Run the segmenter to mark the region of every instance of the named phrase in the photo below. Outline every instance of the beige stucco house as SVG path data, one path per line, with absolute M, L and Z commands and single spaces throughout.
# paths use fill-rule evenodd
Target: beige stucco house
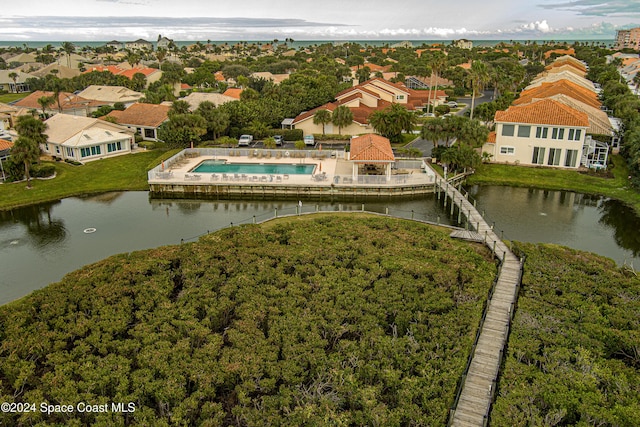
M 375 111 L 384 109 L 394 103 L 402 104 L 410 111 L 422 110 L 428 103 L 429 92 L 410 89 L 404 85 L 390 82 L 380 78 L 374 78 L 359 84 L 354 80 L 354 86 L 341 92 L 336 95 L 336 100 L 306 112 L 301 113 L 291 122 L 291 126 L 296 129 L 301 129 L 305 135 L 310 134 L 320 134 L 325 133 L 334 134 L 356 135 L 375 132 L 368 122 L 368 117 Z M 339 129 L 330 123 L 324 125 L 323 133 L 323 125 L 312 123 L 316 112 L 323 109 L 332 112 L 339 106 L 347 106 L 353 114 L 353 122 L 348 126 Z
M 45 121 L 47 128 L 45 132 L 48 138 L 47 143 L 41 145 L 42 152 L 64 160 L 72 160 L 80 162 L 86 162 L 130 153 L 134 142 L 133 131 L 121 126 L 98 119 L 62 114 L 57 114 Z
M 526 165 L 532 165 L 565 168 L 578 168 L 581 163 L 584 147 L 587 143 L 586 133 L 589 126 L 589 120 L 586 113 L 579 111 L 557 101 L 549 99 L 545 99 L 525 105 L 509 107 L 506 111 L 497 111 L 495 117 L 496 131 L 491 137 L 490 141 L 484 145 L 483 151 L 491 154 L 493 162 Z
M 135 103 L 123 111 L 113 110 L 106 117 L 112 117 L 120 124 L 141 135 L 144 140 L 158 141 L 158 128 L 165 122 L 169 120 L 168 115 L 171 106 L 160 104 Z

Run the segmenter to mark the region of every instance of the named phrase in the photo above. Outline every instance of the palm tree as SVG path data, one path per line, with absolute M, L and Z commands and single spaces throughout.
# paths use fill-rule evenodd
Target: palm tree
M 53 96 L 43 96 L 39 98 L 38 97 L 37 101 L 39 105 L 40 105 L 42 109 L 43 117 L 45 119 L 47 118 L 46 109 L 55 102 L 55 100 Z
M 435 105 L 436 91 L 432 89 L 434 85 L 433 80 L 435 74 L 435 85 L 437 91 L 437 83 L 439 76 L 440 71 L 442 71 L 446 65 L 446 58 L 441 55 L 437 55 L 432 58 L 431 63 L 431 83 L 429 86 L 429 90 L 427 108 L 427 112 L 429 112 L 429 107 L 431 104 L 431 96 L 433 92 L 433 100 Z
M 61 47 L 63 51 L 67 54 L 67 57 L 68 67 L 71 68 L 71 54 L 75 52 L 75 45 L 72 44 L 74 43 L 68 42 L 64 42 Z
M 482 91 L 489 80 L 489 73 L 487 67 L 485 63 L 480 61 L 474 61 L 471 66 L 468 77 L 471 86 L 472 92 L 472 96 L 470 112 L 470 118 L 473 119 L 473 111 L 475 102 L 475 98 L 478 92 Z
M 351 110 L 347 107 L 343 105 L 336 108 L 333 112 L 332 117 L 332 123 L 336 126 L 338 126 L 339 133 L 341 136 L 341 128 L 347 126 L 351 124 L 353 120 L 353 114 Z
M 168 52 L 167 50 L 163 48 L 159 48 L 155 53 L 155 55 L 159 62 L 159 69 L 162 70 L 162 62 L 166 57 Z
M 31 181 L 30 172 L 31 164 L 38 161 L 40 154 L 40 146 L 32 139 L 25 136 L 19 136 L 16 141 L 10 152 L 11 154 L 11 158 L 17 163 L 23 163 L 25 168 L 24 172 L 27 183 L 27 188 L 31 188 Z
M 19 135 L 11 151 L 11 156 L 16 162 L 25 164 L 25 176 L 27 180 L 27 188 L 31 188 L 30 177 L 29 171 L 32 163 L 38 161 L 40 154 L 40 144 L 47 142 L 47 137 L 44 133 L 46 126 L 42 121 L 30 116 L 21 116 L 16 124 L 15 128 Z
M 322 123 L 323 135 L 325 135 L 325 125 L 331 123 L 332 121 L 332 115 L 330 111 L 325 109 L 317 110 L 313 118 L 313 123 L 317 125 Z
M 17 85 L 17 81 L 18 75 L 16 72 L 10 72 L 8 75 L 8 77 L 12 79 L 14 83 L 14 87 L 15 93 L 18 93 Z

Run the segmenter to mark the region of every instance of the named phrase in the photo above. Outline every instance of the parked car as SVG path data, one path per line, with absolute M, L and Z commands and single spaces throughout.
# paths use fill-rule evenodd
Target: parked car
M 432 118 L 437 116 L 433 113 L 431 112 L 427 113 L 424 113 L 419 116 L 419 117 L 424 118 Z
M 449 101 L 448 103 L 447 101 L 447 105 L 451 108 L 457 108 L 458 106 L 457 102 L 453 101 Z
M 238 146 L 249 146 L 253 140 L 253 136 L 251 135 L 241 135 L 238 142 Z
M 305 145 L 310 146 L 314 146 L 315 144 L 314 136 L 312 135 L 307 135 L 305 136 L 304 137 L 304 141 Z
M 283 136 L 281 135 L 274 135 L 273 137 L 277 146 L 282 146 L 284 141 Z

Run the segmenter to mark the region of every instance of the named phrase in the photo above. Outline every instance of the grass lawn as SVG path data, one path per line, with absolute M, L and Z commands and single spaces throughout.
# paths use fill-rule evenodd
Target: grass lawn
M 153 166 L 159 163 L 166 152 L 162 151 L 147 151 L 139 153 L 127 155 L 91 162 L 81 166 L 75 166 L 62 162 L 55 162 L 56 177 L 52 179 L 41 180 L 37 179 L 32 180 L 33 189 L 27 190 L 25 182 L 9 183 L 0 185 L 0 210 L 74 196 L 112 191 L 137 190 L 148 190 L 147 171 Z
M 612 159 L 614 166 L 611 170 L 615 178 L 605 178 L 583 174 L 576 171 L 560 170 L 548 168 L 538 168 L 509 165 L 485 164 L 478 168 L 475 174 L 467 178 L 467 183 L 471 185 L 499 185 L 519 187 L 529 187 L 553 190 L 560 190 L 571 191 L 589 194 L 597 194 L 617 199 L 631 206 L 640 214 L 640 194 L 629 185 L 628 178 L 628 171 L 624 159 L 618 155 L 613 155 Z
M 15 93 L 1 94 L 0 97 L 0 102 L 3 103 L 7 103 L 19 100 L 20 99 L 24 98 L 30 94 L 31 93 L 25 92 L 23 93 Z

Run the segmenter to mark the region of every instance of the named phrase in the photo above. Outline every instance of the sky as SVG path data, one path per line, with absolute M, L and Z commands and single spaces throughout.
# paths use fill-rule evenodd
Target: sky
M 31 0 L 20 7 L 14 1 L 16 15 L 0 15 L 0 40 L 25 43 L 31 41 L 128 41 L 140 38 L 155 42 L 160 34 L 177 41 L 267 40 L 291 38 L 297 40 L 450 40 L 464 38 L 475 40 L 571 40 L 614 39 L 616 29 L 640 26 L 640 0 L 402 0 L 398 1 L 378 0 L 136 0 Z

